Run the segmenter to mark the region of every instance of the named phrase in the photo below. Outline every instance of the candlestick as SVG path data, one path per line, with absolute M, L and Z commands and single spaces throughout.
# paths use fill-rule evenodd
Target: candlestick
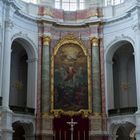
M 56 132 L 54 130 L 54 140 L 56 140 Z
M 59 140 L 61 140 L 61 129 L 59 132 Z
M 64 131 L 64 140 L 66 140 L 66 131 Z
M 84 132 L 84 140 L 85 140 L 85 130 Z
M 78 131 L 78 140 L 80 140 L 80 131 Z

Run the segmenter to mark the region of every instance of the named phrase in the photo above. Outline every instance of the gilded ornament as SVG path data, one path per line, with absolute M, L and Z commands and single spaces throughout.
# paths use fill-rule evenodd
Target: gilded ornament
M 53 14 L 50 8 L 45 8 L 44 13 L 44 15 L 49 16 L 53 16 Z
M 14 86 L 17 91 L 21 91 L 23 89 L 23 85 L 22 81 L 17 81 L 19 80 L 15 81 L 15 82 Z
M 84 117 L 88 117 L 92 112 L 91 93 L 91 60 L 90 55 L 89 55 L 87 50 L 84 46 L 83 42 L 79 39 L 77 38 L 72 34 L 68 34 L 68 35 L 61 39 L 58 43 L 54 49 L 53 56 L 52 54 L 51 61 L 51 112 L 55 117 L 59 117 L 61 114 L 66 115 L 73 116 L 82 114 Z M 54 100 L 55 95 L 55 91 L 54 84 L 55 83 L 54 79 L 55 63 L 55 59 L 54 59 L 57 54 L 58 50 L 59 52 L 59 48 L 61 49 L 63 49 L 62 45 L 66 45 L 68 49 L 67 51 L 70 55 L 68 56 L 71 56 L 66 58 L 71 60 L 70 62 L 74 63 L 75 61 L 75 59 L 74 59 L 76 55 L 75 54 L 74 56 L 75 52 L 73 53 L 72 49 L 74 49 L 73 45 L 75 45 L 79 46 L 80 50 L 83 52 L 84 56 L 86 56 L 87 69 L 87 73 L 88 79 L 87 77 L 88 87 L 88 108 L 85 109 L 81 108 L 76 111 L 72 109 L 70 109 L 67 111 L 60 108 L 61 109 L 56 109 L 54 103 L 55 105 L 55 98 Z M 81 63 L 80 59 L 78 62 Z M 65 62 L 67 60 L 64 60 L 64 64 Z M 79 50 L 78 48 L 77 51 Z
M 99 45 L 99 39 L 97 37 L 93 37 L 92 39 L 91 37 L 91 42 L 93 47 L 98 47 Z
M 44 112 L 43 114 L 42 112 L 42 116 L 45 118 L 46 118 L 50 115 L 49 114 L 48 112 Z
M 95 112 L 94 111 L 93 116 L 97 118 L 100 117 L 101 117 L 101 113 L 97 112 Z
M 45 45 L 49 46 L 50 40 L 51 42 L 51 37 L 49 36 L 43 36 L 43 45 Z
M 125 91 L 127 91 L 129 89 L 129 85 L 126 83 L 122 83 L 120 86 L 121 89 Z

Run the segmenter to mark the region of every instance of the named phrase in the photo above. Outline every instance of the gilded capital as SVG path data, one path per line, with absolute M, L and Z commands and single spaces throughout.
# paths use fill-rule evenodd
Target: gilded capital
M 43 45 L 49 45 L 50 41 L 51 41 L 51 37 L 49 36 L 43 36 Z
M 46 118 L 50 115 L 49 114 L 48 112 L 44 112 L 43 114 L 42 112 L 42 116 L 45 118 Z
M 93 37 L 92 39 L 91 37 L 91 42 L 93 47 L 98 47 L 99 43 L 99 38 L 95 37 Z
M 101 113 L 97 112 L 95 112 L 94 111 L 93 116 L 97 118 L 101 117 Z

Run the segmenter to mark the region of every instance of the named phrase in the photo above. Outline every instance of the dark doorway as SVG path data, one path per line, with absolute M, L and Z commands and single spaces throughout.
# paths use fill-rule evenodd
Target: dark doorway
M 72 133 L 70 124 L 66 123 L 69 122 L 71 122 L 72 118 L 74 123 L 75 121 L 76 123 L 73 128 L 73 140 L 89 140 L 89 120 L 88 118 L 84 118 L 81 116 L 76 116 L 72 117 L 66 116 L 62 116 L 59 118 L 55 118 L 54 121 L 54 140 L 71 140 L 71 135 L 72 137 L 71 133 Z
M 25 130 L 24 129 L 20 124 L 14 123 L 13 126 L 14 133 L 13 134 L 13 140 L 25 140 Z

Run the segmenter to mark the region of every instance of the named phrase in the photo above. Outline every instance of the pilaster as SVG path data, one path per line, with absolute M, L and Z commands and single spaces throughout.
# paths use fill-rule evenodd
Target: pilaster
M 2 134 L 2 140 L 12 140 L 12 136 L 13 132 L 12 127 L 12 112 L 9 108 L 9 100 L 10 82 L 10 76 L 11 58 L 11 33 L 14 26 L 12 19 L 14 13 L 14 9 L 10 3 L 8 3 L 5 7 L 5 12 L 4 31 L 4 35 L 3 52 L 3 59 L 2 80 L 2 90 L 1 88 L 2 96 Z
M 137 102 L 138 110 L 140 110 L 140 86 L 139 88 L 140 82 L 140 74 L 139 70 L 140 64 L 139 65 L 140 57 L 139 53 L 140 51 L 140 46 L 139 48 L 140 44 L 140 39 L 139 41 L 140 35 L 140 24 L 135 24 L 132 28 L 134 32 L 135 36 L 135 43 L 134 52 L 135 56 L 134 54 L 135 58 L 135 65 L 136 77 L 136 81 L 137 95 Z
M 9 98 L 10 82 L 10 71 L 11 55 L 11 30 L 13 26 L 13 22 L 11 21 L 5 21 L 5 39 L 4 46 L 3 65 L 3 72 L 2 87 L 2 98 L 3 96 L 2 106 L 5 108 L 9 108 Z
M 136 113 L 136 139 L 139 140 L 140 140 L 140 85 L 139 87 L 140 83 L 140 74 L 139 69 L 140 65 L 139 61 L 140 63 L 140 54 L 139 56 L 140 48 L 140 38 L 139 40 L 140 36 L 140 24 L 138 23 L 136 24 L 132 27 L 132 28 L 134 32 L 135 36 L 135 46 L 134 50 L 135 58 L 135 64 L 136 78 L 136 82 L 137 98 L 137 103 L 138 111 Z

